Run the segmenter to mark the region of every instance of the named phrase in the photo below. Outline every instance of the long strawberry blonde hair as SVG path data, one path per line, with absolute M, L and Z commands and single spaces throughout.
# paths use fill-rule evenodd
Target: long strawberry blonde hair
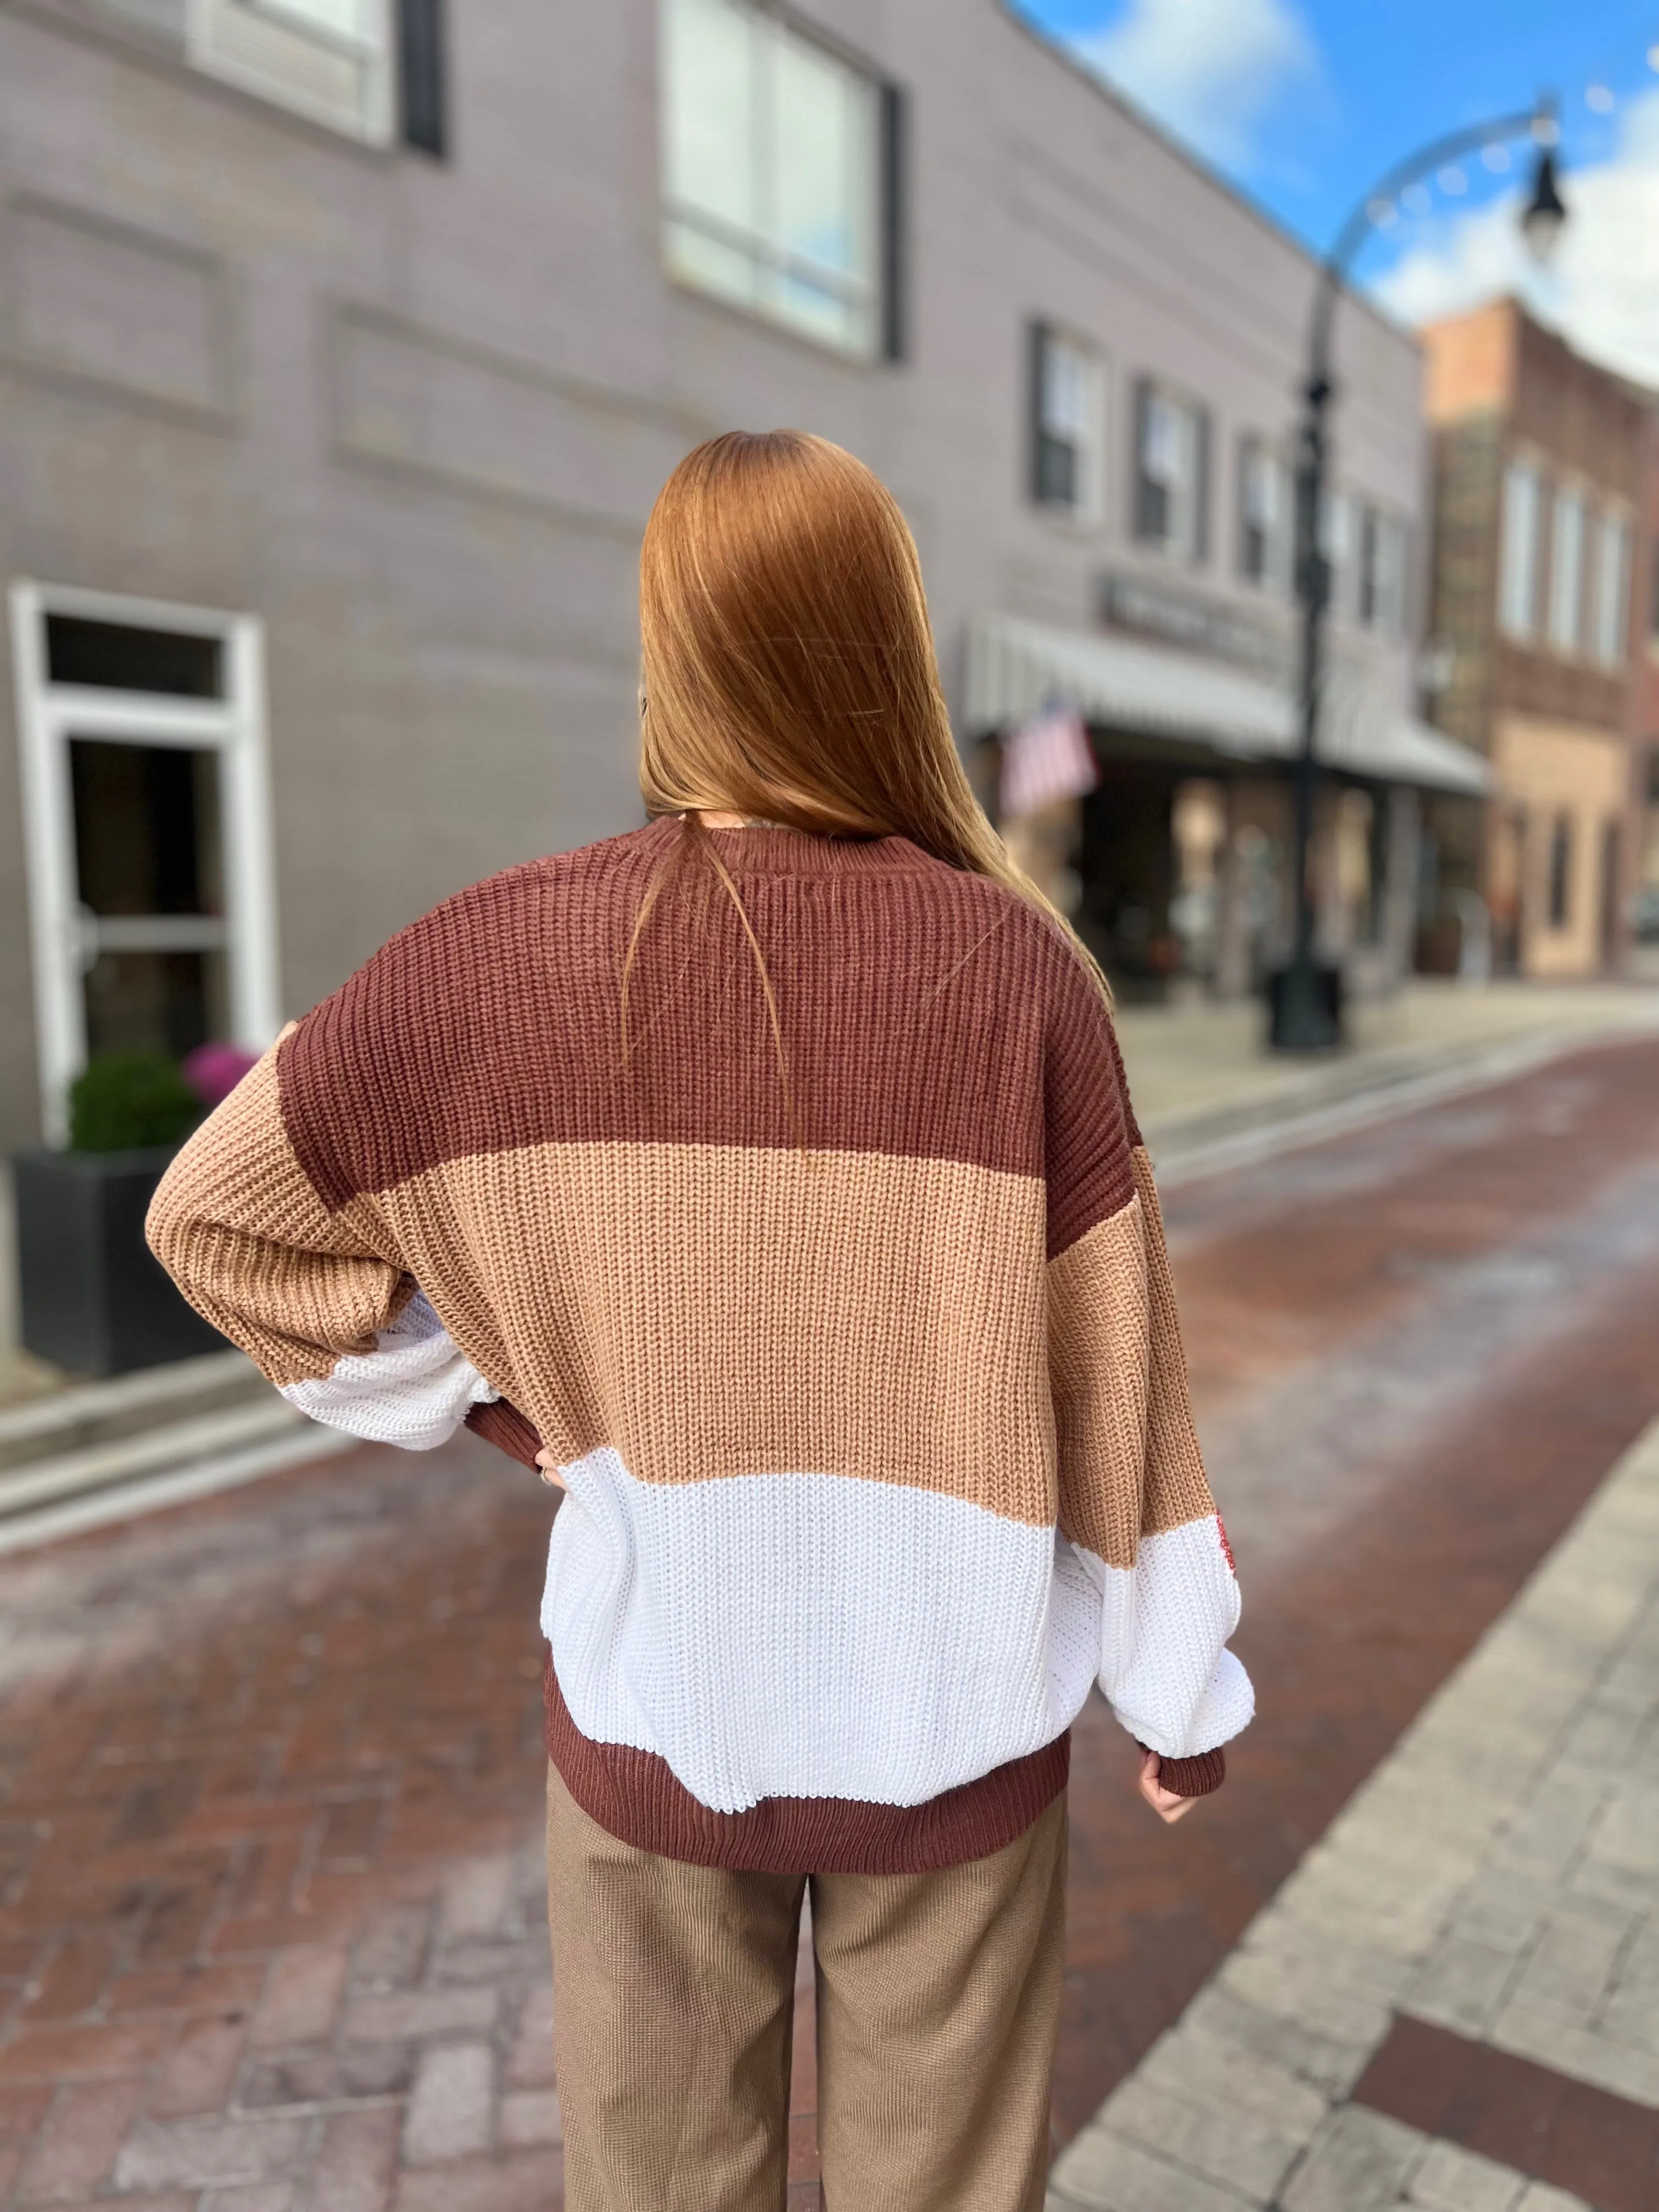
M 757 960 L 782 1066 L 783 1042 L 766 963 L 731 876 L 698 817 L 721 811 L 825 836 L 902 836 L 948 866 L 994 880 L 1047 916 L 1109 999 L 1103 971 L 1066 919 L 1010 857 L 973 792 L 954 741 L 939 679 L 916 546 L 896 501 L 871 470 L 844 449 L 815 434 L 783 429 L 720 435 L 688 453 L 663 486 L 646 529 L 641 562 L 642 665 L 641 787 L 649 813 L 681 815 L 686 828 L 641 903 L 623 969 L 623 1018 L 626 1051 L 628 981 L 643 927 L 681 863 L 701 858 L 714 871 L 736 907 Z

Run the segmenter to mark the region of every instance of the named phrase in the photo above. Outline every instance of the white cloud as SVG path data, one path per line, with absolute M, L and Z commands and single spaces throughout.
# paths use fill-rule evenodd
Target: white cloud
M 1320 72 L 1314 44 L 1290 0 L 1131 0 L 1124 14 L 1107 29 L 1073 39 L 1073 50 L 1176 133 L 1224 168 L 1248 169 L 1259 152 L 1258 132 L 1289 94 L 1316 84 Z
M 1640 380 L 1659 386 L 1659 91 L 1645 94 L 1626 109 L 1615 155 L 1590 167 L 1564 170 L 1561 189 L 1570 213 L 1551 264 L 1541 270 L 1530 257 L 1518 231 L 1518 193 L 1459 217 L 1443 220 L 1434 234 L 1411 249 L 1372 288 L 1387 308 L 1414 324 L 1455 313 L 1505 292 L 1517 294 L 1583 353 Z

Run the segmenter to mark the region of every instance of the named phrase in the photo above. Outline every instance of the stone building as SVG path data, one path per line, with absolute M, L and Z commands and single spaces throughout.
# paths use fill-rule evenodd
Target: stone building
M 1587 360 L 1506 299 L 1424 331 L 1435 455 L 1436 525 L 1431 619 L 1444 678 L 1434 706 L 1439 727 L 1490 757 L 1497 784 L 1489 805 L 1460 823 L 1451 808 L 1437 810 L 1444 887 L 1484 899 L 1498 969 L 1538 977 L 1607 973 L 1621 964 L 1640 841 L 1632 743 L 1646 645 L 1638 633 L 1636 553 L 1650 526 L 1641 507 L 1651 401 Z
M 584 9 L 517 0 L 440 12 L 440 0 L 0 0 L 0 576 L 11 611 L 1 683 L 0 953 L 0 1143 L 62 1131 L 65 1085 L 90 1053 L 224 1036 L 258 1045 L 423 907 L 472 878 L 635 822 L 635 549 L 655 489 L 688 446 L 723 427 L 802 424 L 848 444 L 895 486 L 921 544 L 954 713 L 966 749 L 1058 690 L 1084 707 L 1103 763 L 1080 858 L 1082 916 L 1116 968 L 1155 979 L 1185 963 L 1237 988 L 1282 927 L 1289 514 L 1285 447 L 1313 270 L 1296 244 L 993 0 L 622 0 Z M 1409 720 L 1425 473 L 1415 341 L 1358 303 L 1342 310 L 1340 451 L 1330 527 L 1340 573 L 1323 897 L 1328 935 L 1373 982 L 1397 972 L 1410 941 L 1418 793 L 1480 786 L 1481 764 Z

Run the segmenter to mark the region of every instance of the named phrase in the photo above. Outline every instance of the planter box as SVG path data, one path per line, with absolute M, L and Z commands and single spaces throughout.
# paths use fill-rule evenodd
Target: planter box
M 79 1375 L 106 1376 L 223 1348 L 225 1339 L 187 1304 L 143 1242 L 143 1221 L 150 1199 L 176 1148 L 170 1146 L 110 1153 L 27 1152 L 13 1156 L 23 1344 L 29 1352 Z

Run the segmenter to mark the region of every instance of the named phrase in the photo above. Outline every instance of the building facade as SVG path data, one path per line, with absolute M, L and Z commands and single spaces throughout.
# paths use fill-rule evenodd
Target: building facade
M 993 0 L 617 0 L 600 9 L 518 0 L 440 14 L 438 0 L 0 0 L 0 572 L 10 607 L 0 682 L 0 1141 L 62 1133 L 64 1085 L 91 1053 L 226 1036 L 258 1045 L 424 907 L 473 878 L 633 823 L 637 540 L 658 484 L 689 446 L 722 428 L 800 424 L 848 444 L 892 483 L 917 533 L 959 736 L 975 762 L 1008 719 L 1067 689 L 1087 712 L 1103 764 L 1079 859 L 1081 918 L 1117 969 L 1156 977 L 1184 963 L 1238 988 L 1282 930 L 1290 641 L 1287 437 L 1313 272 L 1297 246 Z M 1340 484 L 1328 519 L 1339 589 L 1322 899 L 1328 936 L 1379 980 L 1397 970 L 1410 933 L 1417 794 L 1482 771 L 1408 719 L 1425 473 L 1416 343 L 1364 306 L 1342 311 Z
M 1507 299 L 1424 331 L 1435 449 L 1437 514 L 1431 618 L 1443 676 L 1434 714 L 1441 728 L 1491 758 L 1496 787 L 1476 831 L 1448 848 L 1447 883 L 1477 891 L 1489 915 L 1493 957 L 1500 971 L 1554 978 L 1615 972 L 1623 962 L 1640 844 L 1632 737 L 1646 641 L 1638 635 L 1637 555 L 1649 526 L 1641 503 L 1650 407 L 1618 377 L 1585 361 Z

